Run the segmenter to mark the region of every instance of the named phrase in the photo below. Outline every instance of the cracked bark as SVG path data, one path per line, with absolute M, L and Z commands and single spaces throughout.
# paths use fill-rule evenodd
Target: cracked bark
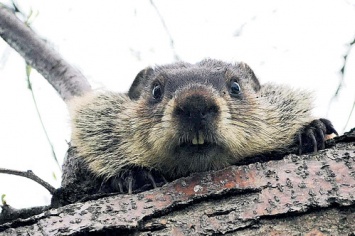
M 230 167 L 219 171 L 195 174 L 189 177 L 179 179 L 160 188 L 132 195 L 117 195 L 80 203 L 76 203 L 55 209 L 51 209 L 26 219 L 20 219 L 0 225 L 0 235 L 80 235 L 95 234 L 114 235 L 118 234 L 163 235 L 237 234 L 246 235 L 263 235 L 267 234 L 278 235 L 320 235 L 325 234 L 334 235 L 355 234 L 355 228 L 355 170 L 355 130 L 354 132 L 339 138 L 336 146 L 312 155 L 288 155 L 283 160 Z M 90 90 L 90 86 L 80 72 L 66 62 L 37 36 L 4 7 L 0 7 L 0 35 L 52 84 L 65 100 Z
M 97 234 L 114 235 L 118 233 L 148 235 L 200 235 L 223 234 L 262 235 L 269 234 L 284 235 L 297 235 L 301 234 L 318 235 L 326 234 L 337 235 L 350 234 L 355 232 L 355 170 L 355 130 L 346 137 L 340 137 L 336 146 L 319 152 L 315 154 L 299 156 L 290 154 L 281 160 L 262 163 L 257 163 L 241 166 L 232 166 L 222 170 L 195 174 L 172 182 L 160 188 L 132 195 L 115 195 L 81 203 L 77 203 L 46 211 L 42 214 L 25 219 L 20 219 L 0 226 L 0 232 L 6 235 L 27 233 L 35 235 L 44 235 Z

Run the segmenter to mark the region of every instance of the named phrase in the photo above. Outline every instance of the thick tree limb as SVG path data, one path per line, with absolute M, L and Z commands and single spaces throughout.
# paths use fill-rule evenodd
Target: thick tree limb
M 117 195 L 83 203 L 77 203 L 51 210 L 25 220 L 20 219 L 0 226 L 0 232 L 7 234 L 18 234 L 25 233 L 37 235 L 38 231 L 46 235 L 67 235 L 75 233 L 99 233 L 116 234 L 123 233 L 134 234 L 141 233 L 159 235 L 174 234 L 185 235 L 234 233 L 239 232 L 251 235 L 258 233 L 263 234 L 273 226 L 275 233 L 282 229 L 285 235 L 298 224 L 298 232 L 309 233 L 317 232 L 326 229 L 333 235 L 355 232 L 355 219 L 354 215 L 355 201 L 355 143 L 353 139 L 350 143 L 339 143 L 334 147 L 315 154 L 302 156 L 290 155 L 279 161 L 273 161 L 242 166 L 232 166 L 220 171 L 195 174 L 189 177 L 179 179 L 160 188 L 132 195 Z M 339 218 L 344 223 L 341 228 L 331 228 L 339 223 Z M 311 220 L 313 217 L 323 218 L 323 220 Z M 286 224 L 288 228 L 282 228 L 281 224 Z M 271 226 L 265 228 L 263 222 Z M 280 225 L 274 225 L 278 221 Z
M 69 64 L 44 41 L 22 22 L 9 10 L 5 7 L 0 5 L 0 36 L 24 58 L 28 64 L 42 74 L 61 96 L 64 101 L 68 100 L 74 96 L 78 96 L 86 92 L 92 90 L 88 82 L 81 72 Z
M 79 235 L 99 233 L 109 235 L 125 234 L 184 235 L 239 233 L 246 235 L 283 234 L 294 232 L 301 234 L 320 234 L 326 229 L 329 235 L 350 234 L 355 232 L 355 143 L 352 135 L 345 143 L 339 143 L 334 147 L 315 154 L 302 156 L 290 155 L 281 160 L 240 166 L 232 166 L 223 170 L 204 173 L 197 173 L 189 177 L 179 179 L 160 188 L 132 195 L 118 195 L 85 202 L 72 204 L 55 209 L 48 210 L 38 215 L 25 219 L 20 218 L 12 222 L 0 225 L 0 234 L 9 235 Z M 81 73 L 67 63 L 42 40 L 6 9 L 0 6 L 0 35 L 26 59 L 27 63 L 37 70 L 46 78 L 65 100 L 90 90 L 90 86 Z M 8 205 L 4 208 L 11 214 L 13 210 Z

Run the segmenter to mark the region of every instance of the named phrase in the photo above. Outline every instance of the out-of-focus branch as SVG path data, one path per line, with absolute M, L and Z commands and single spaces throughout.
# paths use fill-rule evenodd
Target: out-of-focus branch
M 343 66 L 340 71 L 341 75 L 341 79 L 339 83 L 338 87 L 332 99 L 333 99 L 338 96 L 340 90 L 343 84 L 344 77 L 346 65 L 347 63 L 348 54 L 349 56 L 352 47 L 355 43 L 355 37 L 352 42 L 349 45 L 348 50 L 344 56 L 344 62 Z
M 352 42 L 351 42 L 347 53 L 344 57 L 344 65 L 341 70 L 342 76 L 342 80 L 337 91 L 337 93 L 339 89 L 343 82 L 345 68 L 347 63 L 347 58 L 350 53 L 351 49 L 355 43 L 355 37 Z M 351 117 L 355 107 L 355 100 L 354 100 L 352 108 L 350 112 L 346 123 L 344 127 L 344 131 L 345 129 L 349 123 Z
M 38 117 L 44 133 L 45 135 L 52 152 L 52 155 L 54 159 L 60 170 L 61 170 L 61 166 L 60 165 L 54 149 L 54 147 L 51 141 L 46 128 L 43 122 L 42 117 L 39 110 L 34 92 L 32 88 L 32 84 L 30 78 L 31 71 L 32 67 L 28 65 L 26 65 L 26 75 L 28 87 L 31 93 L 32 97 L 35 107 Z
M 62 99 L 66 101 L 75 96 L 79 96 L 92 89 L 86 78 L 82 75 L 80 71 L 69 64 L 43 40 L 15 16 L 13 12 L 12 12 L 4 6 L 0 5 L 0 36 L 24 58 L 28 64 L 44 76 L 60 95 Z
M 329 113 L 329 109 L 334 100 L 338 97 L 340 91 L 343 86 L 344 82 L 344 77 L 347 64 L 347 60 L 352 48 L 355 43 L 355 37 L 352 42 L 351 41 L 348 47 L 348 50 L 344 56 L 344 61 L 343 66 L 340 71 L 341 75 L 341 76 L 338 87 L 330 101 L 328 107 L 328 111 Z M 350 120 L 350 118 L 354 110 L 355 105 L 355 101 L 354 100 L 353 106 L 350 112 L 346 123 L 344 126 L 343 130 L 344 132 Z M 327 115 L 328 117 L 328 114 Z
M 174 59 L 177 61 L 179 61 L 181 60 L 177 53 L 176 52 L 174 44 L 174 41 L 172 36 L 167 26 L 163 17 L 160 13 L 157 7 L 153 1 L 154 0 L 150 0 L 150 2 L 153 7 L 157 13 L 166 32 L 170 40 L 170 46 L 172 50 L 174 55 Z
M 0 168 L 0 173 L 15 175 L 25 177 L 34 181 L 41 185 L 45 188 L 53 195 L 55 188 L 40 178 L 36 175 L 30 170 L 26 171 L 22 171 L 12 170 L 8 169 Z

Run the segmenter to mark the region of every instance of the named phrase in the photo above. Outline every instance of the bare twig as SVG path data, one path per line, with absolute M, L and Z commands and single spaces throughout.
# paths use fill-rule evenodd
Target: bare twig
M 36 175 L 30 170 L 26 171 L 22 171 L 12 170 L 8 169 L 0 168 L 0 173 L 15 175 L 23 177 L 25 177 L 34 181 L 41 185 L 45 188 L 53 195 L 55 190 L 56 190 L 55 188 L 40 178 Z
M 31 92 L 32 97 L 38 117 L 45 135 L 50 146 L 54 159 L 58 166 L 61 171 L 61 167 L 57 158 L 56 154 L 54 150 L 54 147 L 50 139 L 47 131 L 42 119 L 37 103 L 34 93 L 34 92 L 32 88 L 32 84 L 30 80 L 31 67 L 28 65 L 26 65 L 26 75 L 27 79 L 28 87 Z
M 74 96 L 79 96 L 92 89 L 85 77 L 81 74 L 82 73 L 68 63 L 43 40 L 15 16 L 13 12 L 2 5 L 0 5 L 0 36 L 24 58 L 28 64 L 42 74 L 61 96 L 63 100 L 68 100 Z
M 350 112 L 347 120 L 344 126 L 343 131 L 345 131 L 345 130 L 348 125 L 350 121 L 351 115 L 352 115 L 355 108 L 355 102 L 354 100 L 353 105 Z
M 151 5 L 153 6 L 158 15 L 165 30 L 170 40 L 170 45 L 174 55 L 174 59 L 177 61 L 179 61 L 181 60 L 177 53 L 176 52 L 174 44 L 174 41 L 172 36 L 167 26 L 163 17 L 160 13 L 157 7 L 154 3 L 153 0 L 150 0 Z
M 340 82 L 335 94 L 334 97 L 337 96 L 338 96 L 339 91 L 343 83 L 345 70 L 347 62 L 348 55 L 349 55 L 353 45 L 355 44 L 355 37 L 352 42 L 349 45 L 348 50 L 344 56 L 344 62 L 343 66 L 340 71 L 342 76 L 341 82 Z
M 28 87 L 29 91 L 30 90 L 35 107 L 37 114 L 43 130 L 51 149 L 53 157 L 59 168 L 61 171 L 61 168 L 55 153 L 53 145 L 50 139 L 46 129 L 43 122 L 37 103 L 32 86 L 30 79 L 32 68 L 30 65 L 26 64 L 26 75 Z M 22 15 L 26 19 L 24 23 L 24 24 L 30 28 L 31 24 L 38 14 L 39 13 L 35 14 L 34 13 L 31 8 L 30 14 L 26 15 L 20 11 L 18 6 L 17 6 L 16 2 L 12 1 L 12 4 L 16 12 L 17 12 Z
M 341 75 L 341 76 L 338 87 L 337 88 L 335 92 L 328 105 L 328 113 L 330 109 L 329 109 L 334 100 L 337 98 L 342 87 L 344 82 L 344 78 L 346 67 L 348 55 L 350 54 L 352 48 L 355 43 L 355 37 L 352 42 L 350 42 L 348 49 L 348 50 L 344 56 L 344 62 L 343 66 L 340 71 Z M 348 119 L 343 129 L 343 131 L 345 130 L 346 126 L 347 126 L 351 116 L 354 109 L 355 104 L 355 100 L 353 106 L 353 107 L 348 117 Z M 328 117 L 328 114 L 327 115 Z
M 342 80 L 341 85 L 343 82 L 344 73 L 347 61 L 347 58 L 349 54 L 351 49 L 355 43 L 355 37 L 352 42 L 351 42 L 347 53 L 344 57 L 344 65 L 342 69 L 341 70 L 342 76 Z M 354 100 L 352 108 L 349 114 L 348 118 L 344 127 L 343 130 L 344 131 L 349 123 L 351 116 L 354 110 L 355 104 L 355 100 Z

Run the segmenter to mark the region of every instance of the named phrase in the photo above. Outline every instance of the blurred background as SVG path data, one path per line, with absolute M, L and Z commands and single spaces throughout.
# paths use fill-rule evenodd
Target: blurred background
M 355 126 L 355 112 L 352 112 L 355 99 L 355 53 L 354 49 L 355 27 L 355 0 L 315 0 L 311 1 L 261 0 L 131 0 L 123 1 L 105 0 L 101 1 L 69 0 L 28 0 L 15 2 L 19 17 L 24 21 L 28 20 L 30 27 L 44 39 L 70 63 L 82 71 L 94 88 L 101 88 L 122 92 L 127 91 L 136 74 L 142 69 L 150 65 L 170 63 L 181 60 L 193 63 L 208 57 L 230 62 L 243 61 L 250 65 L 263 84 L 270 81 L 315 91 L 315 105 L 314 116 L 330 119 L 340 134 Z M 33 70 L 30 75 L 31 90 L 29 87 L 24 60 L 0 38 L 0 167 L 18 170 L 31 170 L 40 177 L 56 187 L 60 186 L 61 172 L 60 168 L 70 139 L 69 117 L 64 103 L 45 79 Z M 0 196 L 4 194 L 7 203 L 14 207 L 19 208 L 49 204 L 51 196 L 43 187 L 32 181 L 21 177 L 0 174 Z M 13 1 L 0 0 L 0 3 L 13 7 Z M 45 133 L 39 118 L 40 113 L 46 133 Z M 54 159 L 53 150 L 58 161 Z

